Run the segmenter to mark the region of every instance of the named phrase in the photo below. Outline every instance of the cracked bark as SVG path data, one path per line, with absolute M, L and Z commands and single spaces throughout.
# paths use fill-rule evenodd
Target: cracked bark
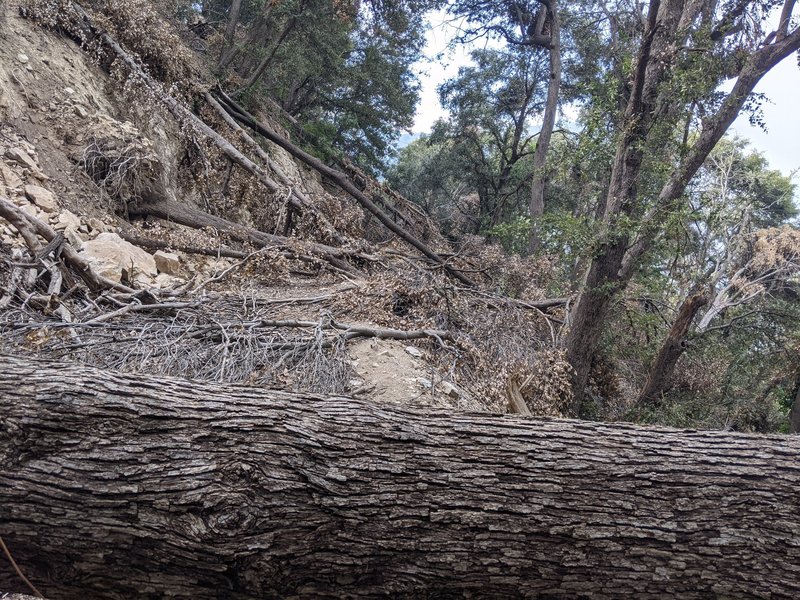
M 0 356 L 0 501 L 3 538 L 30 580 L 49 598 L 147 598 L 438 597 L 581 597 L 606 598 L 797 597 L 800 593 L 800 438 L 670 430 L 559 420 L 537 420 L 476 414 L 418 413 L 387 408 L 354 399 L 292 394 L 247 387 L 113 373 L 85 367 Z M 6 564 L 0 561 L 0 589 L 23 591 Z

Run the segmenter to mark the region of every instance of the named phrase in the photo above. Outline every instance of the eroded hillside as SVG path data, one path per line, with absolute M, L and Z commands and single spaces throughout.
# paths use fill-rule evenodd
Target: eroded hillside
M 348 393 L 405 406 L 441 406 L 462 409 L 557 414 L 568 401 L 569 370 L 553 344 L 562 322 L 556 313 L 565 300 L 543 301 L 541 282 L 548 265 L 506 256 L 476 238 L 452 247 L 419 210 L 351 165 L 325 176 L 246 125 L 248 118 L 288 138 L 267 113 L 240 115 L 205 81 L 203 57 L 193 54 L 190 32 L 166 24 L 150 42 L 131 37 L 123 14 L 84 13 L 72 3 L 8 2 L 2 8 L 0 46 L 0 198 L 3 268 L 0 277 L 2 350 L 125 370 L 327 393 Z

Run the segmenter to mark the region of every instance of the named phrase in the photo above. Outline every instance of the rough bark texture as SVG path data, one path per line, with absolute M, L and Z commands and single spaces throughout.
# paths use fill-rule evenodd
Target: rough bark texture
M 422 414 L 384 408 L 354 399 L 281 393 L 245 387 L 117 374 L 89 368 L 0 356 L 0 501 L 3 538 L 30 580 L 51 598 L 233 598 L 351 597 L 502 598 L 529 597 L 661 598 L 756 597 L 787 598 L 800 596 L 800 438 L 652 429 L 633 426 L 446 413 Z M 17 578 L 0 562 L 0 589 L 23 591 Z
M 689 297 L 684 301 L 679 309 L 678 314 L 670 330 L 650 368 L 647 379 L 638 397 L 638 402 L 645 402 L 652 403 L 656 402 L 665 388 L 674 371 L 679 359 L 686 350 L 688 333 L 699 310 L 708 303 L 708 298 L 702 294 L 697 294 Z

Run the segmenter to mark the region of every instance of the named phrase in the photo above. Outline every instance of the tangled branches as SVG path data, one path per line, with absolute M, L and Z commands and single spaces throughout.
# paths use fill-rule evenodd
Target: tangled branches
M 157 158 L 146 146 L 135 142 L 124 144 L 112 139 L 99 139 L 93 136 L 84 150 L 80 163 L 87 175 L 98 184 L 101 190 L 114 199 L 122 198 L 131 199 L 138 198 L 143 190 L 152 182 L 157 172 Z

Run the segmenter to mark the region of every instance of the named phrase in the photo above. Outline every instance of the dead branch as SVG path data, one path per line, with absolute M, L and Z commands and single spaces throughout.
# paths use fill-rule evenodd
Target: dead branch
M 478 287 L 474 282 L 457 269 L 447 264 L 444 259 L 426 245 L 397 224 L 376 205 L 369 197 L 356 187 L 346 174 L 341 172 L 326 165 L 316 158 L 296 146 L 257 120 L 218 88 L 215 92 L 221 103 L 229 113 L 233 117 L 270 141 L 276 144 L 335 183 L 339 187 L 355 199 L 363 207 L 376 217 L 386 228 L 419 251 L 424 255 L 438 264 L 442 264 L 449 274 L 470 287 Z
M 337 268 L 347 272 L 353 276 L 359 277 L 363 275 L 347 262 L 346 258 L 359 258 L 370 260 L 368 256 L 358 251 L 350 251 L 319 243 L 293 239 L 267 233 L 214 216 L 190 206 L 163 199 L 150 202 L 142 202 L 129 205 L 130 215 L 143 217 L 151 216 L 181 224 L 196 229 L 207 227 L 223 232 L 238 241 L 255 245 L 259 247 L 274 247 L 283 246 L 301 260 L 303 255 L 313 255 L 327 261 Z
M 408 331 L 386 328 L 377 328 L 355 324 L 339 323 L 332 319 L 322 329 L 338 330 L 344 332 L 344 337 L 348 340 L 362 337 L 383 339 L 408 340 L 431 338 L 436 340 L 443 345 L 442 340 L 453 340 L 452 333 L 446 330 L 414 330 Z M 244 323 L 243 326 L 287 328 L 300 328 L 319 327 L 320 323 L 316 321 L 292 320 L 262 320 L 251 323 Z
M 37 234 L 49 242 L 53 241 L 58 235 L 49 225 L 21 210 L 8 199 L 0 195 L 0 215 L 13 225 L 28 242 L 26 236 L 30 237 L 32 233 Z M 133 289 L 98 275 L 92 270 L 88 261 L 77 252 L 68 242 L 64 241 L 61 252 L 63 258 L 78 274 L 91 289 L 96 291 L 109 289 L 129 293 L 136 293 Z
M 162 310 L 173 310 L 198 306 L 196 302 L 175 302 L 171 303 L 159 303 L 151 304 L 131 303 L 115 311 L 101 315 L 84 323 L 80 325 L 102 323 L 132 312 L 138 312 Z
M 509 412 L 519 414 L 525 416 L 533 416 L 522 395 L 520 386 L 515 378 L 512 377 L 508 380 L 506 389 L 507 395 Z
M 150 250 L 159 250 L 170 249 L 182 252 L 188 254 L 196 254 L 215 257 L 220 257 L 241 259 L 247 256 L 246 252 L 231 249 L 222 247 L 212 248 L 204 248 L 195 246 L 180 244 L 138 236 L 128 231 L 122 231 L 118 234 L 125 240 L 137 246 Z

